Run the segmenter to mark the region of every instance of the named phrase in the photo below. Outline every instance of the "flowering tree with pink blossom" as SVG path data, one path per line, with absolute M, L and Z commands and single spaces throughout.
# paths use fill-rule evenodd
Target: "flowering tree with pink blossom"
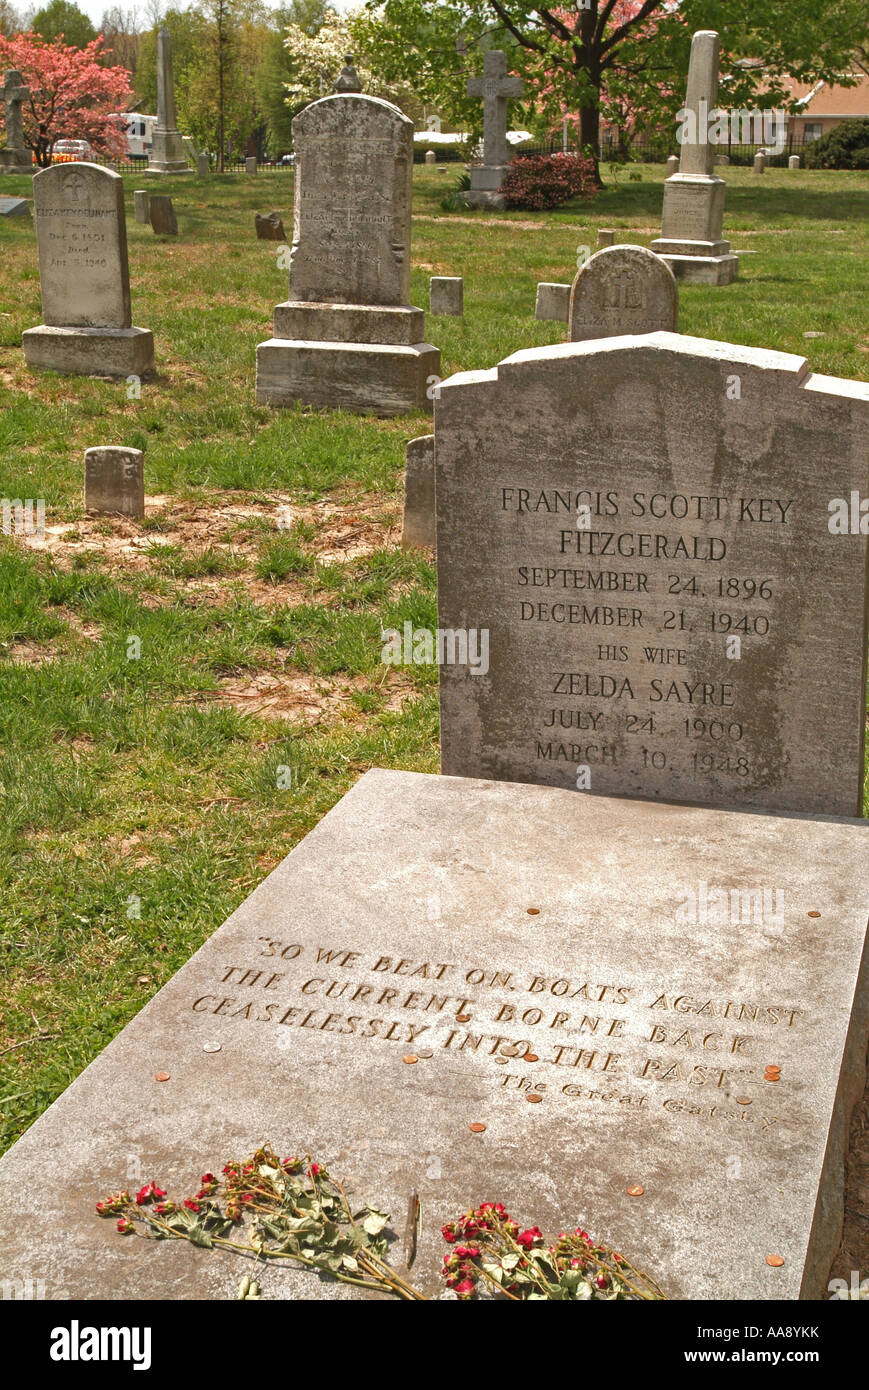
M 103 40 L 101 35 L 80 50 L 63 44 L 63 36 L 52 42 L 45 42 L 39 35 L 28 33 L 11 38 L 0 36 L 0 69 L 14 69 L 20 72 L 31 96 L 22 104 L 22 119 L 25 145 L 33 152 L 40 167 L 50 166 L 55 141 L 62 138 L 87 140 L 96 153 L 112 158 L 123 157 L 127 147 L 124 127 L 117 115 L 126 109 L 132 97 L 129 72 L 124 68 L 102 66 Z

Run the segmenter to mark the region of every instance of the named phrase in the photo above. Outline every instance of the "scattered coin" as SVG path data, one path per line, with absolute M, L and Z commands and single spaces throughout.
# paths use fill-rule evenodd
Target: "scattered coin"
M 542 1101 L 543 1097 L 539 1094 L 531 1092 L 527 1095 L 526 1099 L 528 1103 L 539 1103 Z
M 210 1053 L 215 1053 L 221 1051 L 221 1044 L 214 1042 L 210 1042 L 203 1045 L 203 1051 Z
M 538 1055 L 531 1052 L 527 1052 L 524 1056 L 523 1060 L 530 1063 L 535 1062 L 539 1060 Z
M 818 911 L 809 911 L 807 915 L 811 918 L 819 918 L 822 914 Z
M 475 1133 L 483 1133 L 486 1129 L 486 1125 L 480 1122 L 474 1122 L 469 1125 L 470 1132 Z
M 541 909 L 534 907 L 530 907 L 526 909 L 528 915 L 539 915 Z
M 417 1063 L 418 1059 L 417 1055 L 413 1054 L 408 1054 L 403 1057 L 403 1062 L 407 1064 L 412 1064 Z
M 774 1268 L 778 1268 L 784 1265 L 784 1259 L 779 1255 L 768 1255 L 764 1258 L 767 1265 Z
M 497 1056 L 493 1059 L 496 1063 L 504 1065 L 509 1065 L 509 1059 L 501 1056 Z
M 460 1013 L 456 1015 L 456 1021 L 463 1022 L 467 1022 L 471 1020 L 471 1016 L 467 1014 Z
M 509 1043 L 503 1045 L 500 1050 L 501 1054 L 506 1057 L 514 1057 L 519 1055 L 521 1050 L 518 1045 Z
M 416 1053 L 417 1057 L 421 1059 L 425 1059 L 429 1058 L 433 1056 L 433 1049 L 421 1049 Z
M 644 1187 L 641 1185 L 634 1185 L 626 1189 L 627 1195 L 634 1197 L 644 1195 Z
M 751 1098 L 745 1097 L 734 1097 L 737 1104 L 745 1106 L 746 1105 L 750 1105 L 752 1102 Z
M 165 1072 L 159 1072 L 155 1074 L 155 1080 L 158 1082 L 162 1082 L 166 1081 L 170 1079 L 170 1074 Z

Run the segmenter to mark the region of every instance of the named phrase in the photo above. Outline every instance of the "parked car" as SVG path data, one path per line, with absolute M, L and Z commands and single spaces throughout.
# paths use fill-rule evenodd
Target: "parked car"
M 52 152 L 52 163 L 90 160 L 93 156 L 93 150 L 88 141 L 75 139 L 62 139 L 55 142 Z

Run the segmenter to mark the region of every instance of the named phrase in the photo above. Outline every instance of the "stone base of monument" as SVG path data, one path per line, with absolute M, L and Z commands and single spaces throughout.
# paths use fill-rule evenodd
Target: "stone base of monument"
M 194 175 L 195 171 L 183 160 L 149 164 L 142 172 L 147 175 L 169 175 L 173 176 L 188 175 Z
M 162 130 L 155 129 L 152 136 L 153 143 L 148 165 L 144 172 L 148 174 L 177 175 L 193 175 L 194 171 L 188 164 L 184 151 L 182 138 L 177 130 Z
M 738 278 L 739 266 L 737 254 L 732 253 L 708 256 L 666 252 L 659 250 L 659 242 L 653 242 L 650 248 L 668 264 L 677 280 L 691 284 L 707 284 L 719 286 L 729 284 Z
M 290 300 L 277 305 L 274 312 L 274 336 L 279 339 L 382 344 L 409 346 L 424 346 L 425 316 L 424 310 L 411 306 L 374 306 L 342 303 Z
M 22 345 L 27 366 L 69 374 L 123 376 L 132 375 L 143 376 L 154 369 L 154 340 L 151 330 L 133 327 L 123 329 L 70 327 L 40 325 L 22 332 Z
M 823 1299 L 843 1217 L 842 1180 L 850 1112 L 863 1086 L 868 1025 L 863 958 L 869 896 L 869 839 L 864 822 L 768 815 L 585 795 L 555 788 L 376 770 L 363 778 L 0 1160 L 0 1235 L 4 1278 L 44 1281 L 44 1299 L 233 1300 L 247 1263 L 176 1240 L 149 1244 L 121 1237 L 93 1208 L 102 1196 L 155 1179 L 176 1201 L 197 1193 L 202 1175 L 271 1141 L 281 1154 L 309 1153 L 403 1230 L 410 1191 L 420 1194 L 422 1221 L 412 1281 L 436 1295 L 444 1250 L 439 1227 L 482 1201 L 503 1201 L 514 1218 L 551 1236 L 580 1225 L 652 1276 L 672 1300 Z M 268 1265 L 259 1274 L 266 1299 L 368 1297 L 304 1270 Z M 403 1260 L 401 1238 L 392 1242 L 391 1261 Z
M 299 403 L 319 407 L 388 416 L 432 410 L 429 394 L 433 378 L 440 378 L 440 350 L 424 342 L 409 344 L 345 341 L 291 340 L 275 337 L 257 346 L 256 402 L 277 407 Z
M 502 210 L 506 205 L 504 197 L 500 190 L 510 165 L 498 165 L 496 166 L 474 166 L 470 168 L 470 188 L 461 195 L 467 205 L 473 207 L 487 207 Z
M 0 149 L 0 173 L 17 174 L 32 174 L 39 171 L 31 162 L 29 150 Z

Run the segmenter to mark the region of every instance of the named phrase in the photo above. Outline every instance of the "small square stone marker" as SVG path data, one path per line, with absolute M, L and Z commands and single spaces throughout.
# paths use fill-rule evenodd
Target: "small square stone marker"
M 148 225 L 150 221 L 149 202 L 151 194 L 145 190 L 135 190 L 133 195 L 134 201 L 134 215 L 136 222 L 144 225 Z
M 434 548 L 436 543 L 435 504 L 435 437 L 431 434 L 410 440 L 406 446 L 405 489 L 402 542 L 405 547 L 420 546 Z
M 616 233 L 614 229 L 602 229 L 597 230 L 597 244 L 599 248 L 609 247 L 615 244 Z
M 537 286 L 535 308 L 535 319 L 543 321 L 556 321 L 567 322 L 569 315 L 569 308 L 571 288 L 570 284 L 554 282 L 540 282 Z
M 4 1278 L 44 1280 L 46 1299 L 233 1299 L 245 1262 L 176 1240 L 149 1244 L 122 1237 L 93 1211 L 96 1200 L 129 1184 L 129 1155 L 177 1201 L 198 1190 L 202 1173 L 271 1140 L 281 1153 L 309 1153 L 401 1225 L 412 1188 L 420 1191 L 426 1213 L 411 1278 L 430 1297 L 441 1292 L 442 1224 L 494 1195 L 549 1237 L 577 1224 L 621 1250 L 676 1300 L 824 1299 L 841 1228 L 843 1160 L 850 1114 L 863 1086 L 867 1012 L 854 1004 L 864 986 L 869 838 L 863 825 L 584 796 L 568 790 L 376 770 L 367 773 L 0 1160 L 0 1236 Z M 272 1299 L 365 1297 L 307 1271 L 273 1264 L 261 1276 Z M 729 891 L 773 900 L 770 913 L 729 909 Z M 431 1154 L 450 1156 L 432 1179 Z M 401 1240 L 392 1243 L 390 1263 L 401 1260 Z
M 463 277 L 430 277 L 430 313 L 437 315 L 463 316 Z
M 201 177 L 205 177 L 209 175 L 210 169 L 209 157 L 207 153 L 199 153 L 197 156 L 197 175 Z
M 141 450 L 122 446 L 95 446 L 84 451 L 84 504 L 86 513 L 108 513 L 140 518 L 144 515 L 144 456 Z
M 247 175 L 256 175 L 258 164 L 256 157 L 245 157 L 245 171 Z
M 799 154 L 789 156 L 788 162 L 788 169 L 799 169 L 801 166 L 801 160 Z

